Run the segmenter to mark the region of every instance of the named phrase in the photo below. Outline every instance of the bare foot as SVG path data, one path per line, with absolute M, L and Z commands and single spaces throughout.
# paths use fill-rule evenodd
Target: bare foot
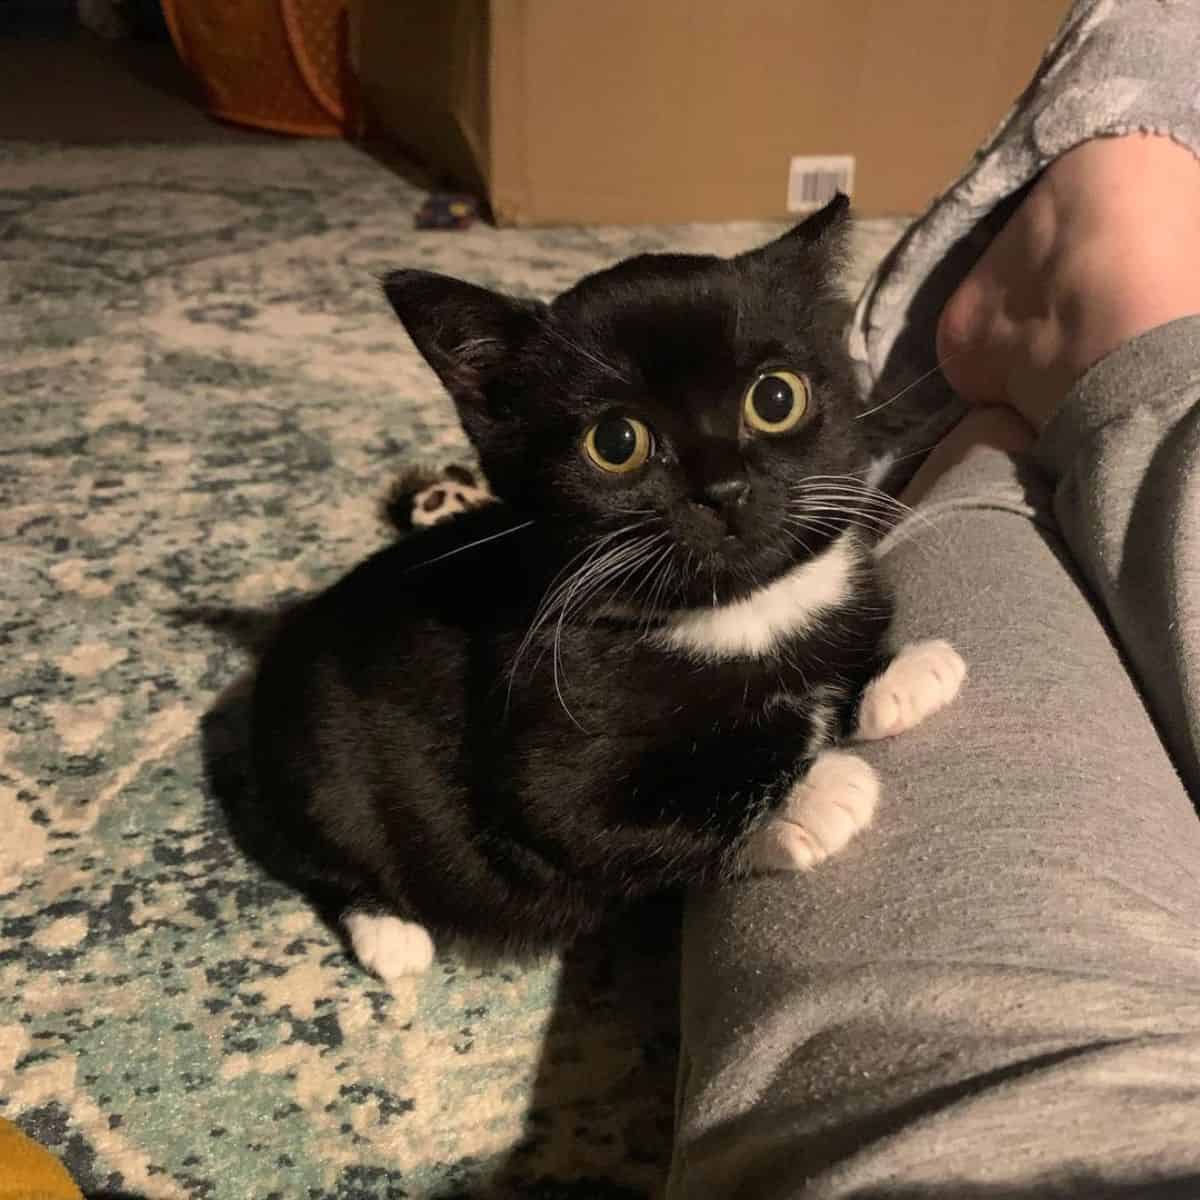
M 1185 148 L 1166 137 L 1138 134 L 1088 141 L 1050 164 L 944 308 L 937 331 L 938 355 L 949 383 L 966 399 L 977 404 L 1011 404 L 1038 430 L 1044 427 L 1076 379 L 1101 358 L 1132 337 L 1181 316 L 1200 313 L 1200 162 Z

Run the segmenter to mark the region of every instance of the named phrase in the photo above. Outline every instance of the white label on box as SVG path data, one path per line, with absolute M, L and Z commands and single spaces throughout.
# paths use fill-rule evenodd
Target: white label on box
M 790 158 L 786 209 L 790 212 L 812 212 L 822 207 L 840 191 L 852 196 L 854 183 L 855 157 L 846 155 L 798 156 Z

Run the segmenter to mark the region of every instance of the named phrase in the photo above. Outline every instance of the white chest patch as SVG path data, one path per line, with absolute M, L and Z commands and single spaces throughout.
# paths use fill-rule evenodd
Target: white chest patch
M 658 645 L 706 659 L 764 656 L 772 652 L 781 641 L 816 626 L 823 614 L 847 601 L 859 556 L 852 542 L 843 536 L 817 557 L 792 569 L 788 574 L 741 600 L 714 608 L 689 610 L 678 615 L 652 636 Z

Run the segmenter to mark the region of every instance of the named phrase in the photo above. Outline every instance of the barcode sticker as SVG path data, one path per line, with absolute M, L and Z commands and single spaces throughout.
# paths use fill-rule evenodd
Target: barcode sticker
M 788 212 L 808 212 L 821 208 L 840 191 L 852 196 L 854 183 L 855 161 L 854 156 L 840 155 L 836 156 L 797 156 L 791 158 L 788 177 L 787 208 Z

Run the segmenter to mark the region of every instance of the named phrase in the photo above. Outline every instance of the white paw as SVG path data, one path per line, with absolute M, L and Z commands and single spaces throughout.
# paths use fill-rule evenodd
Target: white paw
M 385 981 L 422 973 L 431 966 L 434 956 L 433 942 L 423 926 L 391 915 L 380 915 L 354 911 L 344 917 L 344 924 L 359 962 L 367 969 Z
M 856 734 L 860 739 L 873 740 L 894 736 L 910 729 L 954 699 L 968 673 L 964 661 L 949 643 L 941 640 L 930 640 L 911 644 L 903 648 L 881 675 L 867 685 L 860 702 Z
M 455 515 L 493 500 L 493 495 L 485 483 L 464 467 L 451 467 L 446 470 L 444 477 L 412 495 L 412 524 L 416 527 L 430 526 Z
M 871 823 L 880 795 L 880 783 L 874 770 L 861 758 L 840 750 L 827 750 L 819 754 L 808 771 L 791 789 L 784 803 L 764 828 L 754 835 L 748 848 L 750 868 L 761 871 L 808 870 L 844 848 L 854 836 Z

